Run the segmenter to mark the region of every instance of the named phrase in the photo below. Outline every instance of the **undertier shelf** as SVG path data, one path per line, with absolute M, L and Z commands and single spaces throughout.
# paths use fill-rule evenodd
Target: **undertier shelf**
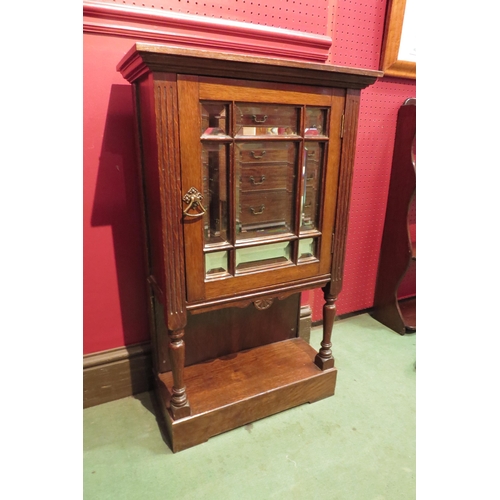
M 160 373 L 157 377 L 157 390 L 172 449 L 176 452 L 206 441 L 213 436 L 268 416 L 305 403 L 319 400 L 334 394 L 337 374 L 336 368 L 328 369 L 323 371 L 313 363 L 317 352 L 301 338 L 294 338 L 226 356 L 210 361 L 186 367 L 184 373 L 184 380 L 192 415 L 174 421 L 170 412 L 170 391 L 173 385 L 172 372 Z

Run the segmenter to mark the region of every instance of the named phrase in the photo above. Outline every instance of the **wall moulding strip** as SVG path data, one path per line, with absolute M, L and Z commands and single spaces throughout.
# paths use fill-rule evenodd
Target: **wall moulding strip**
M 86 355 L 83 358 L 83 407 L 86 408 L 143 392 L 151 390 L 153 386 L 150 341 Z
M 331 37 L 247 23 L 165 11 L 151 8 L 126 5 L 114 5 L 86 0 L 83 4 L 83 33 L 90 33 L 125 37 L 175 45 L 242 53 L 249 53 L 264 56 L 315 62 L 326 62 L 332 42 Z

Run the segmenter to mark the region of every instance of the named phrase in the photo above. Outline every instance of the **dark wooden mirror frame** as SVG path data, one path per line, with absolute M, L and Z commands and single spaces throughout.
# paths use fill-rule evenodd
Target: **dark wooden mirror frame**
M 384 72 L 384 76 L 392 76 L 396 77 L 416 79 L 416 62 L 402 60 L 398 60 L 398 55 L 399 51 L 406 5 L 406 0 L 388 0 L 385 23 L 383 42 L 381 54 L 381 65 L 380 69 Z

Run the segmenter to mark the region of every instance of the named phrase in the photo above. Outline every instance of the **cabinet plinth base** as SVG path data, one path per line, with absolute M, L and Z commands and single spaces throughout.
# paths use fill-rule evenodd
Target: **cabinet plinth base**
M 321 370 L 313 363 L 317 352 L 300 338 L 294 338 L 241 352 L 185 368 L 184 377 L 192 414 L 184 418 L 174 419 L 170 412 L 170 389 L 173 382 L 171 372 L 157 374 L 156 388 L 173 453 L 177 452 L 204 442 L 216 435 L 307 402 L 314 402 L 334 394 L 337 374 L 337 368 Z

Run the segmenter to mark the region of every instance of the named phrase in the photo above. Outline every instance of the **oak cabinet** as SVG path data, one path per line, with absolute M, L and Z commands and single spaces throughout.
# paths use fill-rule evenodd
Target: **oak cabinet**
M 331 350 L 331 335 L 335 314 L 335 302 L 341 289 L 360 91 L 381 76 L 380 72 L 136 43 L 116 68 L 134 87 L 147 260 L 147 286 L 151 307 L 151 333 L 157 394 L 174 453 L 207 440 L 214 435 L 305 402 L 312 402 L 334 394 L 337 372 Z M 293 332 L 283 305 L 295 301 L 301 291 L 322 287 L 325 295 L 323 340 L 317 352 Z M 226 347 L 215 350 L 213 341 Z

